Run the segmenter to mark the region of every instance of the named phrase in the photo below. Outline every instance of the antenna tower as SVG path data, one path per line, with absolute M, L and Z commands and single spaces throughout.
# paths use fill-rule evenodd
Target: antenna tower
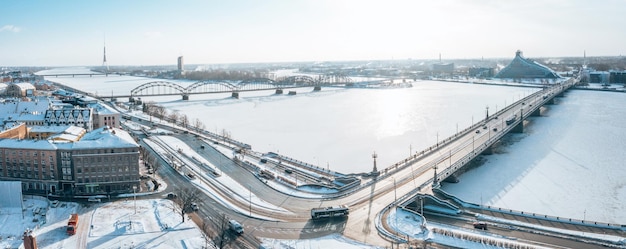
M 103 63 L 102 65 L 105 70 L 106 71 L 104 72 L 108 74 L 109 68 L 106 57 L 106 38 L 104 42 L 103 59 Z

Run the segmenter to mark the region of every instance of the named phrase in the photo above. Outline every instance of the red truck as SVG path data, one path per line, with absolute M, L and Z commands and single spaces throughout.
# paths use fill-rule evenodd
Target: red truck
M 69 219 L 68 222 L 67 229 L 66 231 L 68 235 L 74 235 L 76 232 L 77 227 L 78 223 L 78 214 L 71 214 Z

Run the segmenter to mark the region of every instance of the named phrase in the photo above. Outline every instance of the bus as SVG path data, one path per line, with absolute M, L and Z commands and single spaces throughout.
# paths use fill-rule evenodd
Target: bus
M 317 208 L 313 208 L 311 211 L 311 217 L 312 219 L 316 219 L 334 217 L 341 217 L 348 216 L 349 212 L 348 206 L 344 205 L 339 205 L 341 206 L 336 206 Z
M 72 213 L 68 221 L 68 224 L 66 229 L 66 233 L 69 235 L 73 235 L 77 232 L 76 231 L 78 224 L 78 218 L 79 218 L 78 214 L 74 213 L 73 215 Z
M 506 120 L 506 124 L 509 125 L 515 122 L 517 117 L 515 113 L 514 115 L 513 115 Z

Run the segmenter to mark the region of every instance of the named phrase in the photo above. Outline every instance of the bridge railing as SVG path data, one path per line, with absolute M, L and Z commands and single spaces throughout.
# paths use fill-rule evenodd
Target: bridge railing
M 468 208 L 478 209 L 483 210 L 500 213 L 527 217 L 537 219 L 552 221 L 556 221 L 562 223 L 567 223 L 576 225 L 580 225 L 591 226 L 601 228 L 618 229 L 616 230 L 626 229 L 626 225 L 613 223 L 600 222 L 578 219 L 568 218 L 535 213 L 497 207 L 495 207 L 488 205 L 477 204 L 464 201 L 457 197 L 439 188 L 433 189 L 433 191 L 437 194 L 443 195 L 444 197 L 452 200 L 462 206 Z

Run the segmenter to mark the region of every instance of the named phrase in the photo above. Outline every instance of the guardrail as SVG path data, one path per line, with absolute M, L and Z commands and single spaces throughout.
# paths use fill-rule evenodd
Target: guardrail
M 451 200 L 466 208 L 470 208 L 513 215 L 529 217 L 537 219 L 545 220 L 554 222 L 567 223 L 576 225 L 580 225 L 611 229 L 620 230 L 626 230 L 626 225 L 622 224 L 609 223 L 592 221 L 554 216 L 529 212 L 520 211 L 511 209 L 505 209 L 497 207 L 493 207 L 488 205 L 482 205 L 468 202 L 464 201 L 457 197 L 438 188 L 433 190 L 433 192 Z

